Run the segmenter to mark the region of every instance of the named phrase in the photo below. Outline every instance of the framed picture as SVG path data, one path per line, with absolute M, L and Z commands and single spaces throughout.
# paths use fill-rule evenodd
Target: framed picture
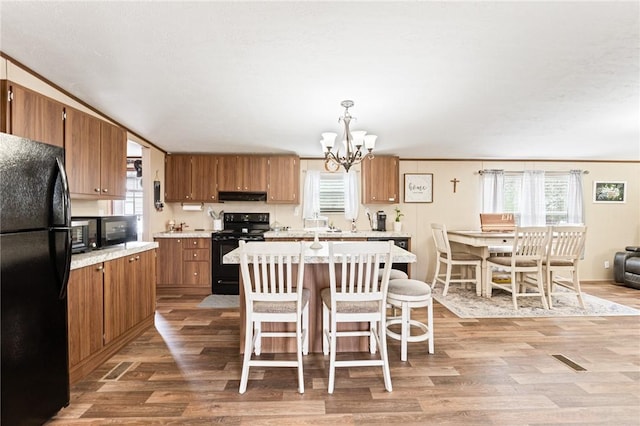
M 429 203 L 433 202 L 433 174 L 420 174 L 406 173 L 404 176 L 405 183 L 404 188 L 404 203 Z
M 626 181 L 594 181 L 593 192 L 593 203 L 626 203 Z

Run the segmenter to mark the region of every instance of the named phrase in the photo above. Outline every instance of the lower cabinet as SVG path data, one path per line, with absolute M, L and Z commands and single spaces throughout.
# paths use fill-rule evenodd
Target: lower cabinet
M 155 250 L 150 250 L 70 271 L 67 300 L 68 312 L 69 361 L 71 383 L 76 382 L 91 372 L 152 324 L 155 310 L 155 273 L 156 267 Z
M 104 324 L 105 344 L 110 343 L 152 314 L 155 308 L 155 258 L 148 252 L 143 252 L 113 260 L 105 263 L 104 290 Z
M 168 292 L 179 289 L 182 294 L 211 294 L 211 238 L 155 238 L 158 243 L 157 272 L 157 291 Z
M 100 351 L 104 347 L 103 332 L 103 303 L 104 299 L 103 284 L 103 277 L 104 263 L 94 265 L 71 271 L 68 286 L 68 295 L 67 299 L 68 313 L 69 366 L 73 368 L 92 355 Z

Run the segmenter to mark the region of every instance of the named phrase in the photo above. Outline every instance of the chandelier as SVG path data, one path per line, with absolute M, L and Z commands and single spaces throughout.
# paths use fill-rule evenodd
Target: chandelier
M 337 121 L 344 124 L 344 133 L 343 137 L 344 155 L 340 153 L 340 148 L 333 149 L 337 133 L 329 132 L 322 133 L 322 139 L 320 142 L 323 148 L 325 159 L 325 168 L 329 171 L 337 171 L 342 165 L 347 173 L 354 164 L 360 163 L 365 158 L 371 159 L 374 157 L 372 151 L 375 145 L 377 135 L 367 135 L 365 131 L 350 131 L 350 126 L 351 120 L 356 118 L 350 115 L 349 108 L 353 107 L 354 102 L 350 100 L 343 100 L 340 105 L 345 108 L 344 115 Z M 363 145 L 367 152 L 363 153 Z

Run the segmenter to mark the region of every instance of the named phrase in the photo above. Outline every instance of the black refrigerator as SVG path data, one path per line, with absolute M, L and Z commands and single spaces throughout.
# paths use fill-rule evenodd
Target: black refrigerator
M 71 259 L 70 204 L 68 187 L 64 166 L 64 149 L 59 147 L 0 133 L 0 215 L 1 363 L 0 377 L 1 397 L 1 425 L 30 425 L 43 424 L 61 408 L 69 404 L 69 382 L 66 291 Z

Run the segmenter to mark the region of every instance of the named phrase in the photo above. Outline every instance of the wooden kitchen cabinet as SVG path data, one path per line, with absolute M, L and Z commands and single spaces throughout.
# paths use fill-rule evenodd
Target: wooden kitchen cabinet
M 158 238 L 154 240 L 159 244 L 157 251 L 157 278 L 156 283 L 158 287 L 170 287 L 179 286 L 182 281 L 183 273 L 183 249 L 182 238 Z
M 361 164 L 362 178 L 361 183 L 363 204 L 395 204 L 400 202 L 399 195 L 399 158 L 396 156 L 380 156 L 376 155 L 373 159 L 365 159 Z
M 66 159 L 65 164 L 69 181 L 70 192 L 73 198 L 110 199 L 124 199 L 126 195 L 126 133 L 123 129 L 80 111 L 67 107 L 65 123 L 65 143 Z
M 191 183 L 192 197 L 194 201 L 207 202 L 217 202 L 218 196 L 217 171 L 218 163 L 218 156 L 214 155 L 192 155 L 191 172 Z
M 64 108 L 63 104 L 8 80 L 1 80 L 0 89 L 2 93 L 2 105 L 6 106 L 0 120 L 0 131 L 17 136 L 23 137 L 57 146 L 64 147 Z
M 71 271 L 68 286 L 67 296 L 68 318 L 69 366 L 71 370 L 83 361 L 103 348 L 103 263 L 97 264 Z
M 69 379 L 72 384 L 78 381 L 102 364 L 128 343 L 153 324 L 156 294 L 155 289 L 155 280 L 156 266 L 154 249 L 80 268 L 71 270 L 67 294 L 69 350 Z
M 155 310 L 155 260 L 153 250 L 111 260 L 105 263 L 104 292 L 104 328 L 105 344 L 108 344 L 125 333 L 139 323 L 152 316 Z
M 300 162 L 298 156 L 270 156 L 268 159 L 268 174 L 267 203 L 299 204 L 299 190 Z
M 179 154 L 172 154 L 165 157 L 165 200 L 171 202 L 217 202 L 218 194 L 217 172 L 218 164 L 218 156 L 202 154 L 201 155 Z
M 211 238 L 156 238 L 155 241 L 159 243 L 157 263 L 157 289 L 161 292 L 169 292 L 177 290 L 184 294 L 211 294 L 211 252 L 210 248 Z
M 268 159 L 266 156 L 252 155 L 223 155 L 218 157 L 218 191 L 236 191 L 263 192 L 267 192 L 267 179 Z
M 192 201 L 191 181 L 192 177 L 191 170 L 191 155 L 179 154 L 174 154 L 165 156 L 165 201 L 172 202 L 188 202 Z

